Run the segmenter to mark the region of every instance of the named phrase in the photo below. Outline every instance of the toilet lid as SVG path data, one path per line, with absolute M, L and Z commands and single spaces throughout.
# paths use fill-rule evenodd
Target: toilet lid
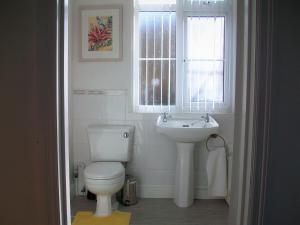
M 85 173 L 85 177 L 91 179 L 113 179 L 121 176 L 124 175 L 125 170 L 124 169 L 123 165 L 119 162 L 94 162 L 87 166 L 84 173 Z

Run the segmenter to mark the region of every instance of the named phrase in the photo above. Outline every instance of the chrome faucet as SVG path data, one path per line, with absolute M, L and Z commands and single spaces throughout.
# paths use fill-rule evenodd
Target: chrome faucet
M 205 114 L 207 115 L 200 117 L 204 119 L 206 123 L 209 123 L 210 121 L 209 114 L 207 113 Z
M 167 113 L 165 111 L 163 114 L 163 122 L 167 122 Z

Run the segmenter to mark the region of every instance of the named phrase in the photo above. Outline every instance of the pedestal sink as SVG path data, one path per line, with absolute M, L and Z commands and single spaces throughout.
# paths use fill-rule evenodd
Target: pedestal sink
M 177 150 L 177 159 L 176 166 L 174 200 L 175 204 L 180 207 L 188 207 L 192 205 L 194 200 L 194 184 L 193 180 L 194 176 L 194 151 L 195 143 L 203 141 L 210 135 L 218 132 L 219 124 L 210 116 L 204 116 L 197 119 L 192 119 L 176 116 L 170 116 L 162 115 L 158 117 L 156 126 L 157 132 L 162 134 L 172 140 L 176 142 Z

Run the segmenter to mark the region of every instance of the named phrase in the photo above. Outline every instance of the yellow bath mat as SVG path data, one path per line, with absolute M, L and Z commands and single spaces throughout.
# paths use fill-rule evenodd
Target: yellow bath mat
M 104 217 L 98 217 L 94 216 L 92 212 L 79 212 L 77 213 L 72 225 L 129 225 L 130 221 L 131 213 L 116 211 L 110 216 Z

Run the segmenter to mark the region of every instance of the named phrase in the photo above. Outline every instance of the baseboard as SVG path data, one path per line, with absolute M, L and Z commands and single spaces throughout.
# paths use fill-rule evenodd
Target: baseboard
M 197 199 L 204 199 L 202 200 L 207 199 L 225 199 L 221 197 L 214 197 L 210 196 L 208 192 L 208 188 L 206 187 L 197 187 L 196 189 L 195 187 L 194 194 L 194 198 Z
M 145 198 L 173 198 L 174 194 L 174 186 L 172 185 L 141 185 L 137 187 L 137 193 L 138 197 Z M 221 198 L 217 198 L 209 196 L 207 187 L 197 187 L 196 189 L 195 187 L 194 193 L 195 199 L 223 199 Z
M 226 195 L 225 201 L 226 201 L 228 205 L 230 205 L 230 201 L 231 197 L 229 193 L 227 197 Z

